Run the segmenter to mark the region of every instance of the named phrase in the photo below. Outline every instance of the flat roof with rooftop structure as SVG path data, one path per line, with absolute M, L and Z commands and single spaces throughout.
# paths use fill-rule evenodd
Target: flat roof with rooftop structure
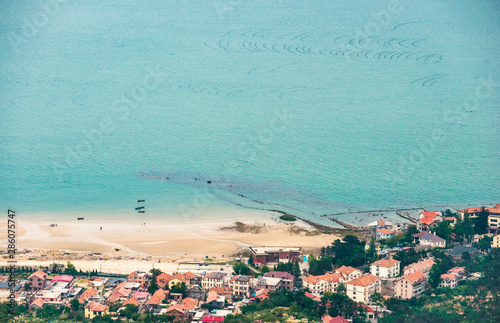
M 260 247 L 249 247 L 249 248 L 254 254 L 261 255 L 265 255 L 270 253 L 287 252 L 301 252 L 302 248 L 303 247 L 267 247 L 264 246 Z

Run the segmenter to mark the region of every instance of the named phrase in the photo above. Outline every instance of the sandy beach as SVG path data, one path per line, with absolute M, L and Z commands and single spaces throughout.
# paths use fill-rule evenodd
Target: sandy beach
M 174 271 L 180 262 L 201 260 L 207 256 L 216 259 L 225 260 L 237 255 L 246 247 L 253 245 L 275 246 L 299 246 L 304 248 L 305 253 L 314 252 L 338 238 L 337 236 L 319 233 L 307 224 L 297 220 L 293 224 L 281 222 L 276 215 L 267 217 L 252 217 L 245 220 L 240 219 L 236 222 L 226 221 L 202 221 L 159 223 L 124 222 L 70 221 L 58 223 L 57 226 L 50 227 L 51 222 L 22 220 L 18 223 L 16 237 L 18 250 L 30 250 L 28 254 L 19 254 L 18 265 L 46 265 L 54 261 L 61 263 L 71 259 L 78 269 L 87 270 L 99 269 L 98 263 L 106 262 L 106 269 L 112 272 L 128 272 L 132 270 L 140 269 L 142 261 L 144 269 L 151 268 L 151 262 L 158 263 L 157 267 L 169 271 Z M 1 228 L 0 243 L 6 246 L 6 223 Z M 129 262 L 130 257 L 140 261 Z M 103 254 L 96 257 L 93 253 Z M 7 261 L 3 258 L 0 265 Z

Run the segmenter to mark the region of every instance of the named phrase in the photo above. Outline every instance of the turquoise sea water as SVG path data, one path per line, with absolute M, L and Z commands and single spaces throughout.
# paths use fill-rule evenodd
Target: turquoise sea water
M 324 213 L 433 205 L 456 205 L 498 202 L 500 178 L 499 111 L 500 2 L 496 1 L 361 1 L 113 1 L 46 1 L 34 4 L 30 1 L 4 1 L 1 6 L 0 79 L 0 179 L 0 206 L 23 212 L 89 212 L 112 217 L 117 211 L 134 217 L 138 198 L 146 198 L 147 212 L 142 218 L 175 218 L 181 212 L 195 212 L 200 218 L 210 213 L 198 210 L 242 208 L 277 209 L 314 219 Z

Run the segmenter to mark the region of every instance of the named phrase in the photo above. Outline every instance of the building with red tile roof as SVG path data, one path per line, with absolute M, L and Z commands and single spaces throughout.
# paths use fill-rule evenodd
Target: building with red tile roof
M 213 291 L 220 295 L 224 296 L 227 301 L 228 299 L 229 303 L 232 299 L 233 293 L 234 293 L 232 288 L 225 286 L 215 286 L 217 287 L 213 287 L 208 291 Z
M 325 323 L 349 323 L 349 321 L 340 316 L 332 317 L 327 314 L 324 314 L 321 318 L 322 322 Z
M 89 302 L 85 307 L 85 313 L 84 311 L 85 318 L 92 319 L 96 316 L 103 316 L 109 314 L 109 307 L 106 305 L 101 304 L 94 302 Z
M 370 274 L 366 274 L 358 278 L 350 281 L 346 283 L 347 296 L 348 296 L 353 300 L 357 302 L 366 302 L 370 300 L 370 296 L 375 292 L 380 293 L 381 291 L 381 278 Z
M 131 305 L 139 306 L 139 300 L 134 296 L 130 298 L 124 302 L 123 303 L 122 305 L 124 306 L 128 304 L 133 304 Z
M 376 231 L 376 238 L 379 239 L 388 239 L 394 237 L 397 233 L 397 231 L 387 230 L 389 229 L 383 228 L 378 228 Z
M 87 289 L 79 296 L 78 300 L 80 303 L 84 303 L 86 301 L 91 297 L 97 294 L 99 291 L 98 289 L 90 288 L 88 289 Z
M 188 317 L 189 311 L 184 305 L 180 304 L 176 304 L 167 308 L 166 313 L 168 315 L 174 315 L 175 317 L 174 322 L 185 321 L 186 321 Z
M 458 284 L 458 279 L 456 274 L 452 273 L 446 273 L 448 274 L 443 274 L 440 276 L 441 280 L 438 287 L 441 288 L 451 288 L 451 289 L 455 288 Z
M 380 277 L 386 278 L 390 278 L 398 276 L 400 272 L 400 261 L 396 260 L 392 258 L 383 258 L 371 264 L 370 269 L 371 267 L 371 274 Z
M 154 305 L 158 305 L 162 304 L 163 300 L 167 299 L 169 294 L 169 291 L 166 291 L 162 289 L 158 289 L 150 298 L 146 303 L 147 304 L 152 306 Z
M 173 276 L 167 273 L 162 272 L 157 276 L 156 277 L 157 284 L 159 287 L 160 288 L 164 288 L 170 281 L 173 277 Z
M 341 282 L 345 281 L 345 276 L 341 273 L 325 273 L 327 274 L 317 276 L 311 275 L 303 279 L 302 283 L 304 288 L 308 288 L 311 292 L 317 295 L 321 295 L 326 292 L 336 292 L 338 286 Z
M 30 304 L 29 308 L 35 310 L 35 309 L 39 309 L 43 307 L 43 304 L 46 302 L 41 298 L 35 298 L 35 300 Z
M 425 211 L 420 214 L 419 218 L 437 218 L 435 217 L 440 216 L 443 214 L 439 211 Z
M 340 268 L 336 269 L 335 273 L 341 273 L 346 281 L 358 278 L 362 276 L 363 274 L 363 272 L 353 267 L 347 266 L 341 266 Z
M 432 258 L 426 258 L 428 259 L 418 261 L 417 263 L 413 263 L 405 267 L 403 271 L 405 275 L 412 273 L 419 272 L 423 273 L 424 275 L 428 275 L 428 274 L 432 267 L 435 263 Z
M 270 291 L 267 289 L 262 289 L 257 291 L 256 290 L 254 298 L 257 299 L 259 299 L 261 301 L 265 299 L 269 299 L 269 295 Z
M 318 296 L 313 294 L 306 291 L 304 295 L 309 298 L 315 301 L 320 302 L 321 300 L 322 299 Z
M 189 298 L 184 298 L 182 301 L 182 305 L 184 305 L 184 307 L 190 310 L 194 310 L 198 305 L 199 301 L 197 299 Z
M 47 279 L 48 275 L 44 272 L 40 270 L 38 270 L 30 275 L 28 279 L 28 285 L 30 286 L 32 290 L 37 291 L 45 288 L 45 286 Z
M 409 299 L 413 297 L 420 297 L 424 293 L 426 288 L 427 280 L 426 276 L 422 272 L 418 271 L 408 274 L 404 275 L 396 280 L 394 296 L 401 299 Z

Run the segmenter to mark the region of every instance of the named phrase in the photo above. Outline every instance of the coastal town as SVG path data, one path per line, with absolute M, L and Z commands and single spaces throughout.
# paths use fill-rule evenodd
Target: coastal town
M 475 207 L 454 211 L 422 211 L 412 224 L 377 220 L 367 226 L 370 237 L 348 234 L 327 246 L 320 246 L 318 254 L 305 254 L 301 246 L 252 246 L 243 248 L 239 256 L 225 261 L 207 258 L 197 263 L 180 264 L 175 272 L 164 272 L 151 266 L 150 270 L 136 270 L 124 275 L 118 273 L 98 271 L 81 271 L 69 261 L 55 260 L 48 266 L 1 266 L 0 298 L 2 302 L 1 321 L 26 322 L 64 321 L 83 322 L 110 322 L 117 321 L 154 322 L 320 322 L 324 323 L 426 321 L 425 317 L 444 317 L 443 321 L 458 322 L 475 321 L 472 315 L 483 315 L 483 322 L 494 322 L 499 316 L 499 284 L 497 271 L 500 254 L 500 203 L 493 207 Z M 406 305 L 419 311 L 404 311 Z

